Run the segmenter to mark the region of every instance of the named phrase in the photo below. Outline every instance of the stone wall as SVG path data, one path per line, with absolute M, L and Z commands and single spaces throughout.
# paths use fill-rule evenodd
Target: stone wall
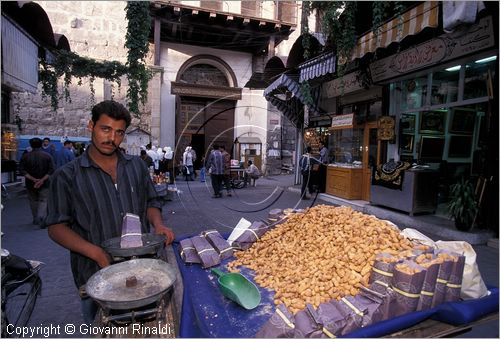
M 97 60 L 114 60 L 126 63 L 127 51 L 124 47 L 127 25 L 125 7 L 127 2 L 121 1 L 38 1 L 37 3 L 46 11 L 55 33 L 63 34 L 68 38 L 71 50 L 79 55 L 93 58 Z M 12 107 L 13 116 L 18 113 L 23 121 L 23 134 L 62 136 L 89 136 L 86 125 L 90 117 L 90 111 L 93 105 L 103 100 L 111 98 L 126 105 L 127 80 L 125 76 L 120 87 L 97 77 L 94 82 L 95 94 L 94 101 L 91 95 L 89 80 L 84 78 L 82 86 L 77 85 L 78 80 L 74 78 L 70 90 L 71 103 L 63 98 L 62 82 L 60 82 L 60 94 L 59 107 L 55 112 L 51 107 L 49 98 L 42 98 L 41 94 L 34 95 L 25 93 L 16 94 L 12 96 Z M 143 108 L 144 112 L 140 119 L 133 119 L 132 126 L 138 126 L 151 133 L 151 107 L 159 107 L 159 104 L 152 103 L 151 100 L 159 100 L 159 95 L 150 95 L 149 101 Z M 160 75 L 157 74 L 150 84 L 150 92 L 158 91 Z M 159 120 L 157 124 L 156 132 L 159 137 Z

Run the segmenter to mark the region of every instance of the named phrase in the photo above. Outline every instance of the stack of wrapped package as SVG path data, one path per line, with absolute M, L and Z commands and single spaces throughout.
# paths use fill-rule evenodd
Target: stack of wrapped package
M 233 248 L 222 236 L 217 230 L 207 230 L 200 233 L 200 235 L 195 236 L 181 240 L 179 249 L 182 260 L 187 264 L 201 264 L 203 268 L 207 268 L 219 265 L 221 261 L 232 256 L 233 252 Z

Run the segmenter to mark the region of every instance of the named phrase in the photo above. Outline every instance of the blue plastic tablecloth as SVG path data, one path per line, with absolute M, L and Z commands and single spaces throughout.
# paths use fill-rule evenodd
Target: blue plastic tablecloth
M 256 285 L 261 292 L 262 299 L 260 305 L 252 310 L 246 310 L 223 296 L 218 287 L 217 279 L 214 274 L 210 273 L 210 269 L 204 269 L 199 265 L 185 265 L 179 255 L 179 245 L 176 241 L 173 246 L 180 271 L 183 278 L 184 287 L 180 328 L 180 337 L 212 337 L 223 338 L 254 337 L 257 332 L 275 312 L 275 306 L 273 302 L 274 292 Z M 410 327 L 428 318 L 456 325 L 470 323 L 486 315 L 499 310 L 499 293 L 497 287 L 490 287 L 490 295 L 479 299 L 445 303 L 429 310 L 414 312 L 374 324 L 352 332 L 345 337 L 378 337 Z M 254 275 L 253 271 L 243 268 L 241 273 L 253 281 Z M 223 265 L 234 259 L 229 259 L 221 263 Z

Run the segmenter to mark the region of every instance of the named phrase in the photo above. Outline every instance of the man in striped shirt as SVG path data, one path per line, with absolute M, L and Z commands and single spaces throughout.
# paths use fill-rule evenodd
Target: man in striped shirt
M 213 198 L 221 198 L 222 196 L 221 189 L 222 191 L 222 185 L 224 177 L 224 159 L 218 145 L 214 145 L 213 150 L 210 155 L 207 161 L 206 167 L 211 176 L 211 181 L 214 192 Z
M 123 140 L 126 128 L 130 125 L 131 119 L 130 114 L 124 106 L 116 102 L 107 100 L 94 106 L 88 126 L 91 133 L 91 144 L 83 154 L 74 161 L 58 169 L 55 173 L 51 182 L 47 220 L 49 236 L 56 242 L 71 251 L 71 266 L 75 282 L 78 288 L 82 288 L 90 277 L 100 269 L 110 264 L 110 257 L 101 246 L 104 240 L 121 236 L 123 218 L 128 212 L 140 216 L 143 233 L 149 232 L 149 222 L 153 226 L 155 233 L 165 235 L 168 245 L 175 238 L 172 230 L 166 227 L 162 219 L 161 210 L 161 201 L 157 195 L 145 164 L 139 157 L 124 154 L 117 149 Z M 91 323 L 98 309 L 91 299 L 82 297 L 82 309 L 86 323 Z

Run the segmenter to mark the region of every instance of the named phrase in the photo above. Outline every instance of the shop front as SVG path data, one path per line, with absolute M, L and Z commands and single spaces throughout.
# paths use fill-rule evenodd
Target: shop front
M 397 143 L 388 145 L 387 157 L 418 164 L 425 168 L 439 171 L 440 178 L 441 194 L 446 194 L 448 186 L 463 176 L 467 177 L 478 175 L 484 165 L 481 161 L 488 136 L 487 129 L 489 117 L 492 113 L 493 85 L 496 69 L 498 52 L 493 33 L 493 21 L 491 17 L 484 17 L 476 24 L 454 33 L 445 34 L 386 58 L 373 62 L 370 66 L 373 81 L 389 87 L 389 114 L 396 118 Z
M 327 168 L 326 193 L 346 199 L 369 200 L 372 167 L 383 161 L 383 151 L 384 143 L 377 137 L 378 121 L 382 115 L 382 88 L 378 86 L 373 86 L 367 89 L 363 87 L 359 79 L 361 78 L 359 71 L 344 75 L 342 79 L 340 78 L 324 83 L 322 97 L 325 106 L 328 101 L 335 110 L 331 112 L 332 122 L 329 131 L 328 145 L 330 162 Z

